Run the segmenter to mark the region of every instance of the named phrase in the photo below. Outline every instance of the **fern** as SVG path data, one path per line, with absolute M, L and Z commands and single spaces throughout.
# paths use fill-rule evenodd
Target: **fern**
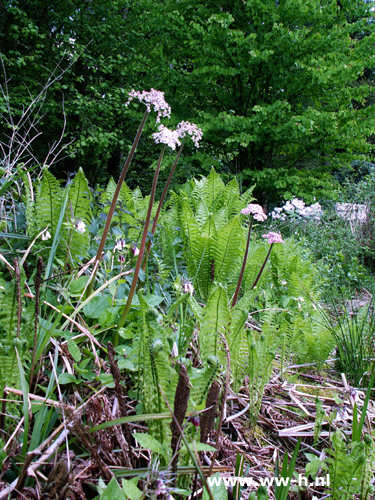
M 71 220 L 80 220 L 87 226 L 91 225 L 92 213 L 90 205 L 92 197 L 87 181 L 81 168 L 80 168 L 71 184 L 69 192 L 69 198 L 67 210 L 67 218 L 71 217 Z M 76 260 L 77 256 L 85 256 L 88 250 L 90 241 L 88 231 L 82 232 L 73 229 L 69 236 L 64 233 L 64 238 L 69 238 L 68 248 L 73 260 Z
M 6 385 L 19 386 L 19 371 L 17 361 L 15 348 L 17 348 L 22 364 L 27 362 L 29 355 L 29 349 L 32 337 L 32 329 L 31 325 L 32 321 L 33 313 L 31 306 L 22 305 L 22 314 L 19 335 L 17 331 L 17 314 L 18 310 L 17 293 L 17 285 L 16 280 L 9 282 L 0 279 L 0 394 L 2 394 L 3 390 Z M 24 281 L 21 275 L 21 301 L 24 294 Z
M 245 246 L 245 237 L 244 230 L 241 225 L 239 214 L 241 210 L 251 198 L 251 189 L 245 196 L 240 194 L 237 181 L 233 180 L 225 186 L 220 176 L 212 169 L 208 177 L 197 180 L 190 181 L 181 188 L 179 194 L 172 193 L 169 204 L 172 214 L 166 216 L 163 220 L 164 224 L 168 223 L 176 227 L 181 227 L 182 236 L 189 275 L 192 279 L 198 294 L 203 301 L 207 301 L 215 280 L 224 283 L 234 282 L 238 275 Z M 170 245 L 173 240 L 171 231 L 165 228 L 165 235 L 170 234 L 162 240 L 164 254 L 167 259 L 170 252 Z M 178 232 L 173 232 L 174 236 L 180 236 Z
M 212 355 L 216 356 L 224 365 L 224 356 L 220 334 L 225 335 L 227 332 L 228 326 L 230 319 L 230 314 L 228 306 L 228 297 L 224 287 L 218 283 L 209 296 L 200 324 L 200 333 L 199 338 L 201 355 L 203 360 L 207 359 Z
M 333 450 L 326 449 L 325 451 L 330 456 L 325 459 L 329 466 L 330 482 L 332 486 L 332 500 L 348 500 L 354 497 L 354 495 L 360 492 L 361 484 L 360 480 L 364 471 L 364 467 L 366 459 L 365 450 L 365 446 L 363 442 L 357 442 L 352 445 L 347 444 L 340 430 L 336 430 L 332 437 Z
M 210 387 L 218 372 L 220 368 L 219 359 L 212 355 L 206 360 L 206 366 L 203 370 L 199 369 L 191 370 L 190 379 L 193 386 L 191 393 L 191 399 L 189 407 L 190 410 L 194 410 L 202 407 Z
M 52 237 L 54 236 L 59 217 L 62 200 L 62 191 L 56 178 L 51 174 L 47 168 L 43 168 L 43 174 L 42 181 L 38 188 L 36 199 L 35 210 L 37 225 L 39 231 L 47 227 L 48 225 L 48 230 Z
M 266 335 L 250 330 L 247 337 L 248 345 L 249 359 L 248 364 L 249 386 L 249 403 L 250 407 L 249 412 L 251 424 L 255 425 L 257 421 L 263 395 L 266 384 L 268 382 L 272 367 L 272 361 L 275 356 L 275 352 L 270 344 L 269 339 Z

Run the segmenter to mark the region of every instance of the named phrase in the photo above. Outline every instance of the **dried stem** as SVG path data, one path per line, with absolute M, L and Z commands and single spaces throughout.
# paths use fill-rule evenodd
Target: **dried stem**
M 34 333 L 34 341 L 33 348 L 32 363 L 30 373 L 29 384 L 30 390 L 32 383 L 34 374 L 35 364 L 36 349 L 37 339 L 37 333 L 39 321 L 40 299 L 41 278 L 43 270 L 43 262 L 41 257 L 39 257 L 37 263 L 37 268 L 35 277 L 34 281 L 35 295 L 35 310 Z
M 121 384 L 121 375 L 117 363 L 115 359 L 115 351 L 113 346 L 111 342 L 108 342 L 108 358 L 111 372 L 113 376 L 115 387 L 115 392 L 118 402 L 122 418 L 127 416 L 127 409 L 126 404 L 124 399 L 123 388 Z M 130 461 L 133 468 L 136 466 L 134 456 L 132 450 L 130 428 L 128 423 L 123 423 L 123 428 L 126 440 L 128 445 Z
M 230 353 L 227 342 L 225 336 L 221 334 L 221 339 L 224 344 L 227 358 L 227 368 L 225 381 L 223 389 L 220 411 L 220 416 L 219 423 L 217 431 L 216 440 L 215 446 L 216 450 L 213 455 L 209 471 L 209 476 L 213 475 L 212 474 L 213 468 L 219 449 L 219 442 L 220 436 L 223 420 L 228 390 L 230 379 L 231 362 L 230 361 Z
M 185 365 L 182 365 L 180 369 L 178 385 L 177 386 L 174 401 L 174 414 L 179 425 L 182 427 L 187 411 L 190 394 L 190 383 L 188 373 Z M 174 420 L 170 424 L 172 435 L 171 444 L 173 459 L 171 463 L 172 471 L 174 478 L 174 483 L 176 482 L 178 459 L 178 454 L 180 438 L 179 431 Z

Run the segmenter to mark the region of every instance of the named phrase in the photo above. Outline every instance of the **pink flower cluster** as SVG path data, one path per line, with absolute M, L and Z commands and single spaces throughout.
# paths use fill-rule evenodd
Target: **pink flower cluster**
M 267 217 L 262 207 L 258 204 L 249 204 L 247 207 L 241 210 L 241 214 L 248 215 L 252 214 L 255 220 L 262 222 L 267 219 Z
M 186 134 L 190 135 L 190 136 L 194 143 L 197 148 L 199 147 L 199 142 L 202 138 L 203 134 L 202 130 L 196 126 L 196 125 L 186 121 L 183 121 L 178 124 L 177 129 L 180 138 L 184 138 Z
M 152 88 L 150 92 L 144 91 L 136 91 L 133 89 L 129 94 L 129 98 L 125 105 L 125 106 L 129 105 L 131 101 L 135 98 L 142 102 L 146 105 L 148 113 L 151 111 L 151 105 L 158 114 L 156 120 L 159 124 L 161 116 L 170 118 L 171 108 L 165 100 L 164 96 L 164 92 L 158 91 Z
M 284 243 L 284 242 L 280 234 L 273 232 L 269 232 L 269 233 L 262 236 L 264 238 L 268 238 L 268 242 L 269 244 L 278 243 Z
M 194 124 L 184 121 L 179 123 L 176 130 L 171 130 L 161 124 L 158 128 L 159 132 L 153 134 L 153 138 L 156 143 L 160 143 L 165 144 L 175 150 L 176 146 L 182 145 L 179 139 L 184 138 L 188 134 L 192 139 L 196 147 L 199 147 L 199 142 L 202 138 L 203 132 Z
M 174 150 L 176 149 L 176 146 L 180 146 L 181 142 L 179 140 L 179 135 L 178 130 L 171 130 L 161 124 L 158 128 L 159 132 L 153 134 L 153 138 L 156 144 L 160 144 L 159 143 L 168 145 L 170 147 Z

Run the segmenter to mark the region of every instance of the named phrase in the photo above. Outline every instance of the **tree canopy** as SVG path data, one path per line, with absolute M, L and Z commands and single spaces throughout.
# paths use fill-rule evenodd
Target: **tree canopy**
M 357 160 L 371 160 L 373 144 L 368 140 L 375 128 L 372 93 L 374 60 L 374 29 L 372 3 L 361 0 L 309 0 L 229 0 L 225 1 L 169 0 L 156 2 L 151 0 L 90 2 L 79 0 L 66 2 L 34 0 L 29 2 L 9 1 L 2 5 L 0 48 L 8 80 L 9 95 L 15 111 L 22 108 L 55 68 L 68 67 L 65 74 L 51 86 L 44 102 L 46 116 L 40 124 L 43 139 L 35 148 L 39 156 L 62 133 L 62 101 L 67 118 L 66 139 L 75 141 L 68 151 L 75 152 L 75 159 L 68 158 L 61 164 L 68 169 L 82 166 L 94 180 L 103 180 L 103 175 L 116 175 L 122 156 L 130 145 L 138 119 L 138 112 L 124 107 L 128 90 L 156 88 L 163 91 L 172 107 L 171 125 L 183 119 L 197 122 L 205 131 L 204 140 L 198 153 L 185 157 L 184 164 L 204 173 L 213 165 L 219 170 L 239 175 L 246 185 L 257 183 L 257 195 L 265 200 L 296 195 L 308 197 L 328 195 L 332 187 L 332 171 Z M 143 168 L 154 160 L 153 145 L 144 145 L 136 171 L 147 179 Z

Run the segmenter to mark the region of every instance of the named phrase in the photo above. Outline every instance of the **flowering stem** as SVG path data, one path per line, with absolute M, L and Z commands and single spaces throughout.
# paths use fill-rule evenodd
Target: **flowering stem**
M 164 145 L 160 154 L 157 166 L 154 177 L 150 196 L 149 205 L 144 228 L 139 252 L 131 286 L 128 298 L 123 312 L 118 324 L 120 328 L 124 325 L 131 306 L 132 301 L 136 287 L 139 273 L 145 249 L 146 240 L 151 217 L 151 215 L 155 194 L 158 176 L 160 171 L 161 164 L 165 149 L 165 145 Z M 118 342 L 118 332 L 116 332 L 114 338 L 114 346 L 117 346 Z
M 270 256 L 272 249 L 274 243 L 271 243 L 270 246 L 268 253 L 265 259 L 254 283 L 251 288 L 252 289 L 254 289 L 258 283 L 261 276 L 264 270 L 266 264 Z
M 184 138 L 177 154 L 175 161 L 171 170 L 167 181 L 160 199 L 156 214 L 154 219 L 153 224 L 151 231 L 152 235 L 154 235 L 156 230 L 157 223 L 161 210 L 162 206 L 173 176 L 183 148 L 186 140 L 186 138 Z M 144 259 L 142 267 L 143 271 L 145 270 L 147 261 L 149 256 L 151 245 L 151 241 L 149 241 L 147 245 L 147 252 Z
M 232 307 L 234 307 L 237 301 L 243 277 L 246 265 L 249 249 L 250 239 L 252 230 L 253 222 L 254 219 L 252 214 L 251 216 L 248 233 L 247 243 L 242 266 L 240 274 L 235 292 L 232 303 Z
M 113 197 L 107 217 L 101 240 L 98 248 L 96 257 L 95 262 L 100 262 L 105 243 L 107 238 L 110 227 L 111 222 L 117 201 L 122 185 L 138 144 L 148 115 L 148 111 L 146 111 L 143 117 L 134 140 L 131 150 L 127 158 L 120 177 Z M 87 288 L 86 296 L 88 297 L 91 295 L 98 265 L 94 270 L 91 276 L 89 284 Z

